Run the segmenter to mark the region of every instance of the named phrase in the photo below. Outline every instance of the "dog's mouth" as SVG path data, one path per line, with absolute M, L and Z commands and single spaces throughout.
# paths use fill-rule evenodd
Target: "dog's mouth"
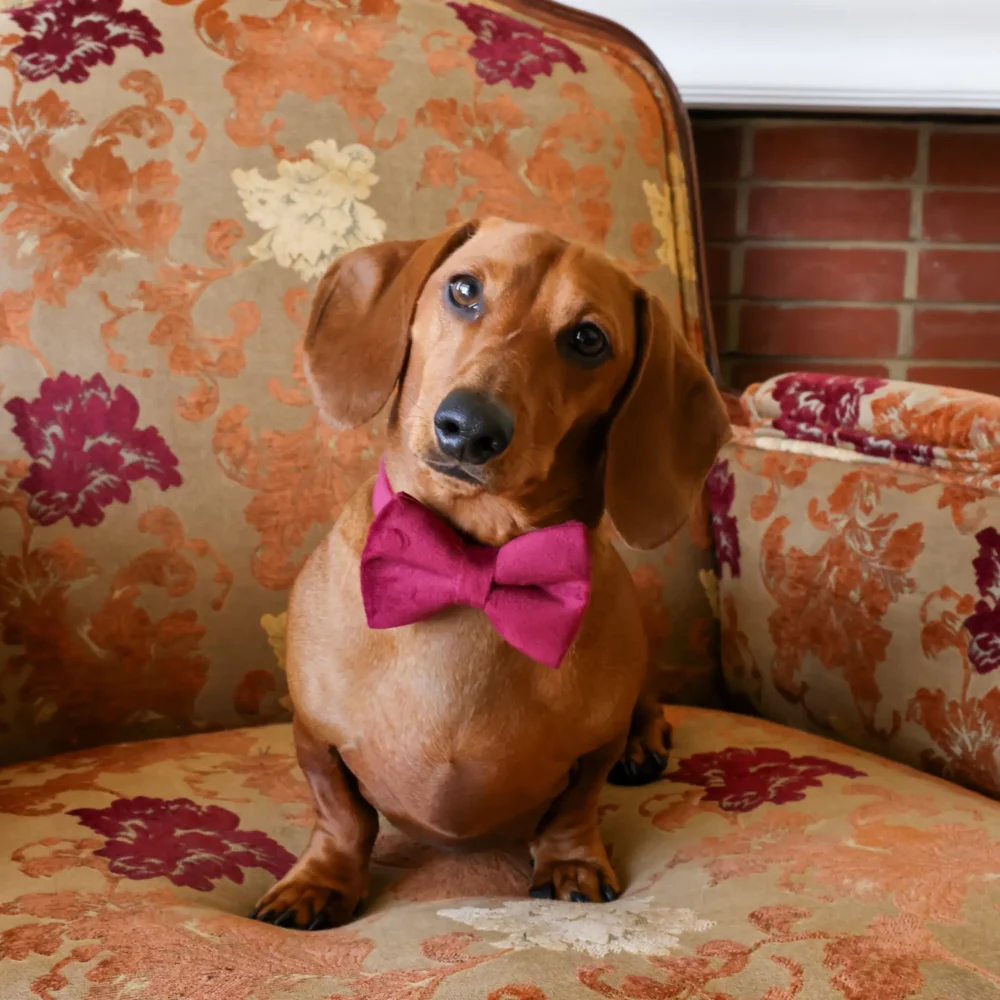
M 467 484 L 481 487 L 485 485 L 484 480 L 474 475 L 463 465 L 455 463 L 448 463 L 434 459 L 426 458 L 424 463 L 434 471 L 440 474 Z

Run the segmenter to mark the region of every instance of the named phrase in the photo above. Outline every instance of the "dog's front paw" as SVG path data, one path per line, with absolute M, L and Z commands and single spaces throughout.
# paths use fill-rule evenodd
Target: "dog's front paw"
M 586 860 L 548 861 L 536 865 L 530 893 L 533 898 L 559 900 L 574 902 L 611 902 L 619 897 L 620 889 L 614 872 L 610 866 Z
M 252 919 L 286 928 L 309 931 L 330 929 L 348 923 L 361 904 L 361 892 L 356 888 L 314 884 L 302 875 L 292 873 L 278 883 L 263 897 L 250 915 Z

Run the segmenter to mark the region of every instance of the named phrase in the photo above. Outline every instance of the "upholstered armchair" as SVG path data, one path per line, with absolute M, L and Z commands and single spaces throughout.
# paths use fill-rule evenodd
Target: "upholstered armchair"
M 304 557 L 378 463 L 384 422 L 336 434 L 317 415 L 303 377 L 301 339 L 313 286 L 338 253 L 385 238 L 418 238 L 474 214 L 531 221 L 602 248 L 663 299 L 677 325 L 718 372 L 703 264 L 693 154 L 686 114 L 668 77 L 645 46 L 620 28 L 542 0 L 43 0 L 9 6 L 3 17 L 0 128 L 0 767 L 0 997 L 160 1000 L 681 998 L 685 1000 L 970 1000 L 1000 996 L 1000 693 L 999 400 L 869 379 L 788 374 L 731 399 L 735 430 L 687 527 L 658 553 L 626 553 L 643 605 L 652 657 L 668 683 L 675 746 L 663 781 L 639 789 L 607 788 L 602 829 L 626 893 L 601 907 L 527 899 L 528 857 L 516 851 L 457 856 L 411 843 L 385 825 L 377 842 L 374 893 L 350 926 L 308 935 L 247 920 L 254 902 L 303 847 L 312 818 L 292 750 L 282 666 L 286 593 Z

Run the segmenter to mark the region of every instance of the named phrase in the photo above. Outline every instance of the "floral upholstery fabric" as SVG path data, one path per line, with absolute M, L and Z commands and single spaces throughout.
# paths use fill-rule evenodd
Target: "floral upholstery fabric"
M 719 573 L 717 604 L 723 627 L 722 658 L 727 685 L 769 718 L 821 732 L 926 769 L 996 796 L 1000 790 L 1000 398 L 873 379 L 792 374 L 749 389 L 743 398 L 748 424 L 724 452 L 710 480 L 712 519 Z
M 0 770 L 0 976 L 5 997 L 160 1000 L 415 1000 L 597 1000 L 910 1000 L 985 1000 L 1000 996 L 1000 953 L 995 945 L 996 912 L 1000 904 L 1000 805 L 909 769 L 769 722 L 707 710 L 674 708 L 675 747 L 666 780 L 645 788 L 604 791 L 602 831 L 625 887 L 623 899 L 607 906 L 530 900 L 526 856 L 501 852 L 466 855 L 420 848 L 387 829 L 379 835 L 372 899 L 361 917 L 343 929 L 307 934 L 252 922 L 243 915 L 305 843 L 311 821 L 287 726 L 279 725 L 87 751 Z
M 513 4 L 406 0 L 40 0 L 0 13 L 0 757 L 24 760 L 62 749 L 288 718 L 284 681 L 272 649 L 291 580 L 349 495 L 377 468 L 383 423 L 336 434 L 320 422 L 303 379 L 301 339 L 314 282 L 339 253 L 380 240 L 425 237 L 466 216 L 497 215 L 534 222 L 605 249 L 662 297 L 691 342 L 701 346 L 703 322 L 687 178 L 691 170 L 682 119 L 654 68 L 612 36 Z M 704 594 L 689 583 L 709 566 L 707 523 L 699 521 L 659 554 L 631 555 L 656 655 L 678 697 L 703 698 L 714 658 L 712 618 Z

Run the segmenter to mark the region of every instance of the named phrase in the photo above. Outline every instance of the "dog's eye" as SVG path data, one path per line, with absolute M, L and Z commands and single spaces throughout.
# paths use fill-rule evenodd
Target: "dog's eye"
M 478 279 L 471 275 L 461 274 L 452 278 L 448 285 L 448 296 L 453 305 L 464 311 L 476 311 L 480 305 L 482 293 L 482 286 Z
M 587 364 L 593 364 L 603 359 L 609 352 L 609 343 L 606 335 L 595 323 L 585 322 L 571 329 L 561 338 L 563 350 L 573 360 Z

